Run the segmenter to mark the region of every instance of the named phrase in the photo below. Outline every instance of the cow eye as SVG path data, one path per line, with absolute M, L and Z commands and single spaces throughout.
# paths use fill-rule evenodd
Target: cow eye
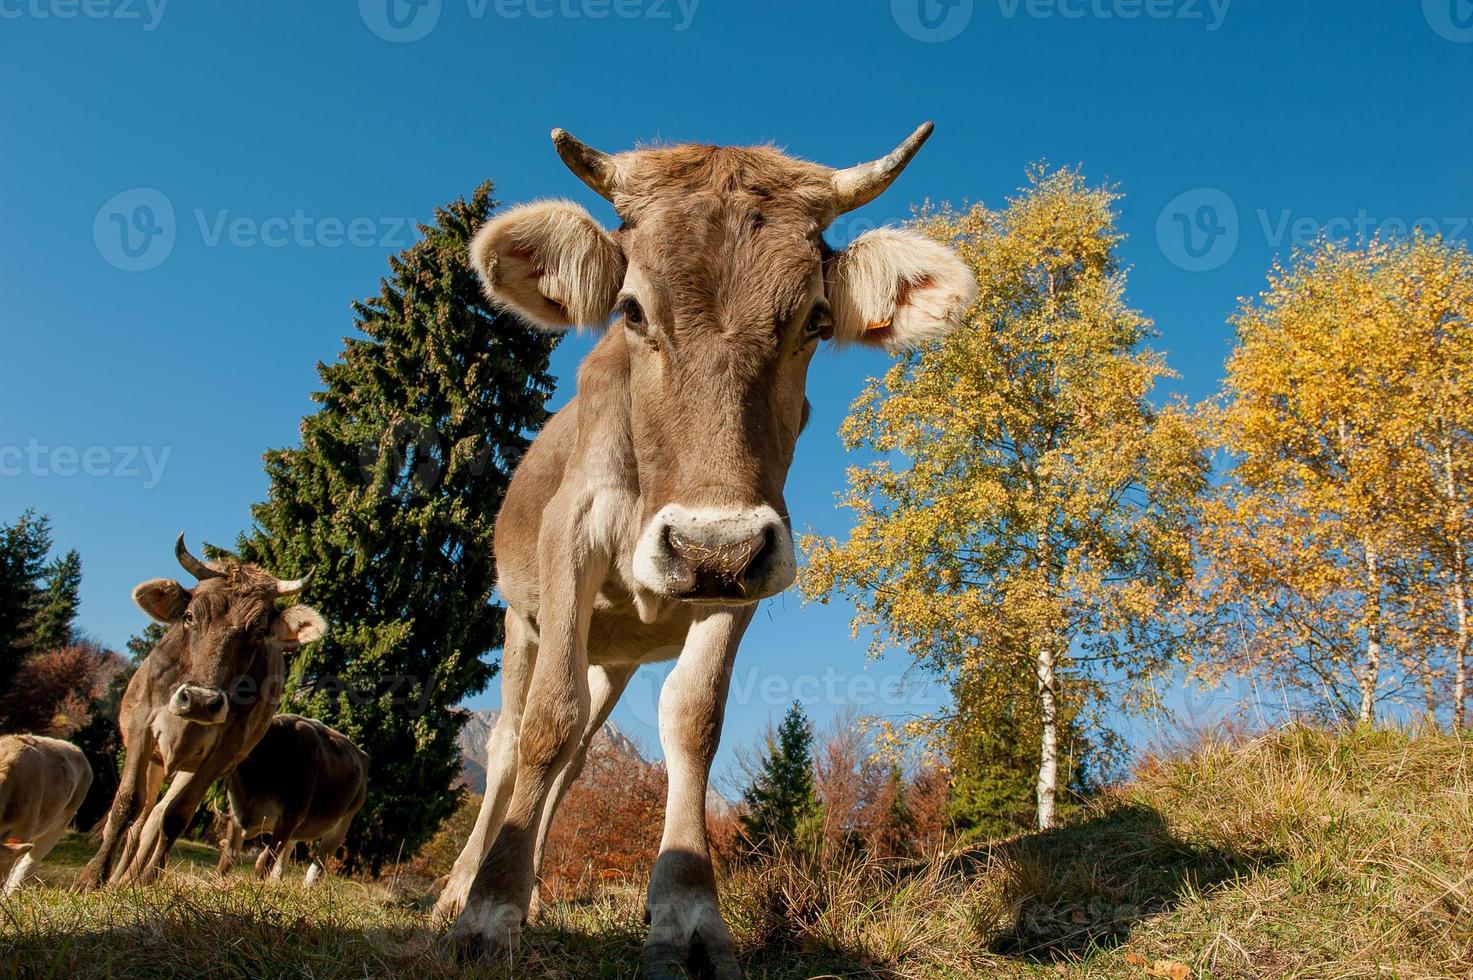
M 833 335 L 834 325 L 831 311 L 827 302 L 821 299 L 813 306 L 805 325 L 805 335 L 809 338 L 815 338 L 830 339 Z
M 617 306 L 617 311 L 628 326 L 637 329 L 641 328 L 645 323 L 644 313 L 638 301 L 631 297 L 624 297 Z
M 195 624 L 195 618 L 192 611 L 186 610 L 182 618 L 183 624 L 187 627 L 193 627 Z

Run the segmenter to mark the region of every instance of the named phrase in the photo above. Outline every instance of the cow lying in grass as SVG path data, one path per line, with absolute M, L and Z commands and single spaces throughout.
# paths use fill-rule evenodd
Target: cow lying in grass
M 264 734 L 280 700 L 284 684 L 284 654 L 325 636 L 326 624 L 316 611 L 300 604 L 278 609 L 277 600 L 300 593 L 310 577 L 283 581 L 255 566 L 228 559 L 206 564 L 188 552 L 181 533 L 174 549 L 181 566 L 199 580 L 192 590 L 171 579 L 153 579 L 137 585 L 132 596 L 142 610 L 170 628 L 130 680 L 121 703 L 119 723 L 125 750 L 124 769 L 106 822 L 100 848 L 77 881 L 83 891 L 109 883 L 147 883 L 161 870 L 176 839 L 187 827 L 210 784 L 242 762 Z M 162 799 L 155 803 L 166 780 L 171 780 Z
M 270 835 L 255 864 L 256 874 L 280 880 L 296 841 L 309 842 L 311 862 L 305 880 L 311 886 L 325 871 L 325 861 L 341 846 L 350 824 L 365 800 L 369 756 L 343 735 L 319 721 L 287 713 L 275 716 L 260 742 L 227 779 L 226 786 L 232 820 L 216 867 L 221 874 L 229 872 L 238 857 L 244 840 L 262 835 Z
M 87 794 L 93 779 L 93 770 L 80 749 L 68 742 L 35 735 L 12 735 L 0 737 L 0 845 L 0 881 L 4 881 L 2 895 L 9 895 L 18 888 L 61 838 Z
M 571 202 L 542 202 L 512 209 L 480 228 L 470 253 L 492 299 L 547 330 L 590 327 L 604 333 L 579 370 L 577 396 L 546 425 L 515 472 L 496 523 L 495 547 L 499 586 L 508 607 L 502 670 L 502 713 L 487 743 L 487 788 L 476 824 L 437 904 L 439 914 L 455 917 L 449 942 L 461 955 L 504 959 L 529 911 L 538 845 L 593 738 L 639 664 L 679 657 L 661 692 L 659 730 L 669 775 L 664 833 L 648 889 L 646 967 L 654 977 L 682 976 L 685 965 L 705 960 L 721 978 L 741 975 L 720 911 L 706 836 L 704 801 L 737 647 L 758 602 L 787 588 L 795 577 L 794 550 L 783 488 L 807 411 L 806 378 L 813 355 L 824 344 L 866 344 L 897 352 L 946 335 L 969 307 L 977 287 L 973 272 L 948 247 L 913 231 L 878 228 L 836 251 L 822 237 L 833 219 L 873 200 L 894 181 L 932 131 L 928 123 L 883 159 L 841 170 L 791 158 L 774 149 L 684 145 L 605 155 L 557 129 L 552 136 L 561 158 L 582 181 L 613 204 L 622 224 L 609 232 Z

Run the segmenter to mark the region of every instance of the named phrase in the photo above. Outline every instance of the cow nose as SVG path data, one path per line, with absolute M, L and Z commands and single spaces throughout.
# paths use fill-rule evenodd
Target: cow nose
M 666 544 L 675 560 L 676 578 L 672 583 L 674 594 L 680 597 L 701 598 L 741 598 L 746 597 L 749 571 L 760 572 L 766 563 L 766 556 L 774 550 L 775 538 L 770 526 L 742 539 L 729 541 L 705 541 L 667 527 L 665 531 Z
M 754 602 L 784 589 L 791 583 L 794 571 L 791 539 L 784 521 L 773 508 L 765 506 L 726 510 L 667 506 L 654 516 L 637 546 L 633 564 L 636 580 L 649 591 L 674 599 L 734 603 Z
M 217 688 L 208 688 L 186 684 L 178 688 L 170 703 L 170 709 L 172 713 L 187 720 L 214 723 L 222 721 L 227 707 L 227 698 L 225 693 Z

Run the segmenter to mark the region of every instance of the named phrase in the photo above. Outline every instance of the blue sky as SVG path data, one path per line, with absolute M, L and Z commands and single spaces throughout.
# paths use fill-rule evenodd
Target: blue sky
M 58 545 L 80 549 L 86 566 L 81 626 L 117 645 L 145 622 L 128 597 L 137 580 L 173 572 L 173 534 L 228 544 L 265 490 L 261 451 L 293 442 L 321 361 L 333 359 L 351 326 L 348 301 L 373 292 L 387 255 L 410 243 L 412 223 L 489 175 L 506 203 L 554 195 L 578 199 L 607 221 L 613 213 L 559 165 L 546 135 L 556 125 L 610 151 L 653 139 L 778 144 L 803 157 L 842 166 L 884 153 L 925 118 L 937 121 L 935 136 L 891 191 L 836 229 L 835 244 L 927 200 L 1002 204 L 1033 161 L 1080 165 L 1091 180 L 1119 184 L 1130 302 L 1156 321 L 1182 392 L 1195 400 L 1214 391 L 1230 339 L 1226 316 L 1261 285 L 1271 259 L 1312 235 L 1423 224 L 1466 241 L 1473 203 L 1473 3 L 1463 0 L 887 0 L 794 3 L 783 0 L 351 0 L 217 4 L 131 0 L 0 0 L 0 459 L 0 521 L 30 506 L 52 515 Z M 904 662 L 868 663 L 842 606 L 805 607 L 789 593 L 761 609 L 742 649 L 722 762 L 798 695 L 821 723 L 847 703 L 890 714 L 933 701 L 924 691 L 885 696 Z M 815 410 L 791 475 L 788 499 L 797 524 L 842 534 L 847 518 L 832 505 L 847 461 L 835 433 L 852 397 L 886 362 L 876 353 L 848 352 L 816 360 L 809 394 Z M 639 679 L 615 720 L 652 748 L 655 675 Z M 572 338 L 555 359 L 562 403 L 589 338 Z

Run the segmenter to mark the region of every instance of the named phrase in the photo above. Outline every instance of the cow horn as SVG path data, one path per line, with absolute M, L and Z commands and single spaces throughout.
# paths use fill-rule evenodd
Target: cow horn
M 920 126 L 902 143 L 887 155 L 877 160 L 836 171 L 832 174 L 833 200 L 833 215 L 837 216 L 859 208 L 873 200 L 886 190 L 908 164 L 932 133 L 935 125 L 928 120 Z
M 277 596 L 290 596 L 301 592 L 312 580 L 315 569 L 310 569 L 304 577 L 294 580 L 277 580 Z
M 558 154 L 568 168 L 589 187 L 604 198 L 612 202 L 617 186 L 617 169 L 612 156 L 583 143 L 561 128 L 552 129 L 551 136 Z
M 186 546 L 184 532 L 180 532 L 176 541 L 175 552 L 177 559 L 183 568 L 200 581 L 220 577 L 221 573 L 207 565 L 189 552 Z

